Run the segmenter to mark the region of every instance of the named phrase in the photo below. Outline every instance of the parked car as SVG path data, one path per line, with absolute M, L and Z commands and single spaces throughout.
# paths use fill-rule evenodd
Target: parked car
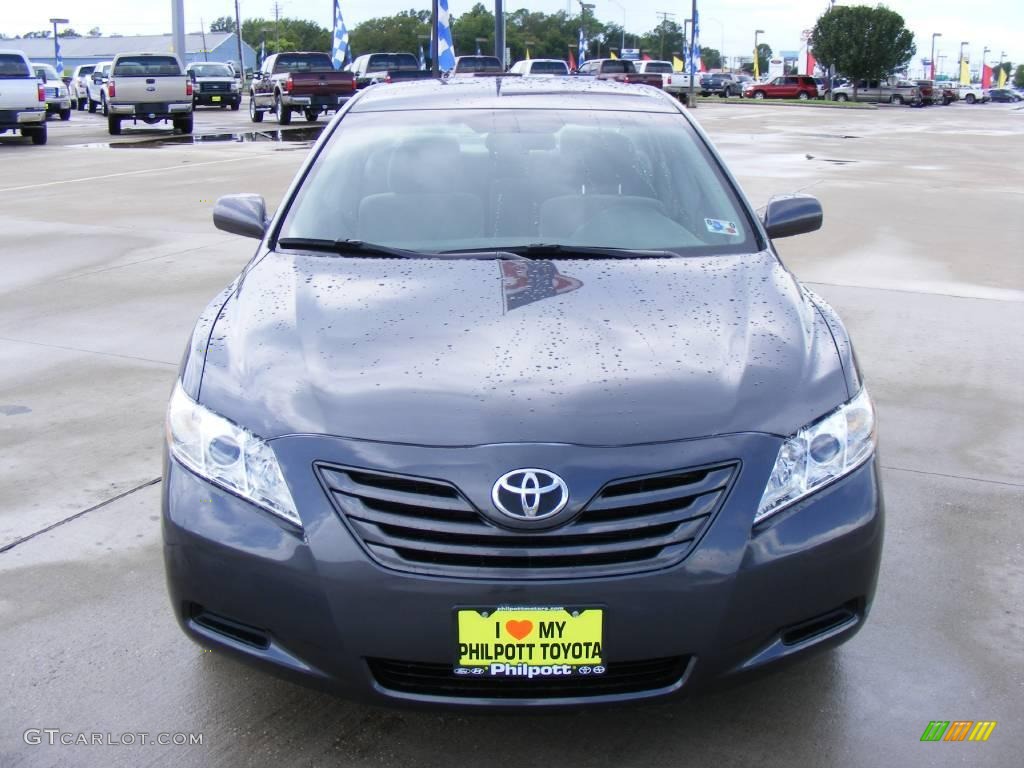
M 892 78 L 888 80 L 860 80 L 855 83 L 842 86 L 834 89 L 832 94 L 835 101 L 854 101 L 872 103 L 888 103 L 898 105 L 923 105 L 921 90 L 917 83 L 911 81 Z
M 63 122 L 69 120 L 71 116 L 71 101 L 67 87 L 52 65 L 45 63 L 30 62 L 30 64 L 37 79 L 43 84 L 47 105 L 47 115 L 58 115 Z
M 184 353 L 167 412 L 161 527 L 170 606 L 184 632 L 202 647 L 356 699 L 407 706 L 541 709 L 609 705 L 687 694 L 841 644 L 864 626 L 874 596 L 882 551 L 884 511 L 873 407 L 847 331 L 836 312 L 781 263 L 772 241 L 821 227 L 822 206 L 806 194 L 774 198 L 759 218 L 692 116 L 662 93 L 584 78 L 555 78 L 541 91 L 513 77 L 499 91 L 485 78 L 368 89 L 329 125 L 273 216 L 256 194 L 222 197 L 213 208 L 216 227 L 259 240 L 253 260 L 203 312 Z M 481 158 L 501 173 L 481 175 Z
M 192 89 L 193 107 L 202 106 L 216 106 L 222 108 L 230 106 L 233 111 L 240 110 L 242 83 L 234 68 L 225 63 L 211 62 L 192 62 L 186 66 L 186 73 L 191 79 L 193 84 Z
M 957 92 L 947 83 L 930 80 L 916 80 L 915 83 L 919 88 L 923 104 L 927 105 L 932 104 L 936 104 L 949 105 L 958 99 Z
M 667 93 L 680 98 L 684 96 L 690 89 L 690 77 L 689 73 L 673 72 L 668 74 L 662 74 L 662 87 Z M 698 82 L 694 82 L 694 88 L 695 92 L 699 92 L 700 88 Z
M 356 78 L 353 73 L 335 70 L 330 54 L 315 52 L 286 52 L 271 55 L 266 58 L 259 72 L 255 73 L 250 89 L 250 117 L 253 122 L 261 122 L 266 112 L 274 113 L 281 125 L 290 124 L 293 113 L 303 113 L 308 122 L 315 122 L 321 113 L 339 109 L 357 92 Z
M 600 80 L 612 80 L 629 84 L 647 85 L 661 89 L 663 85 L 663 78 L 661 74 L 653 73 L 642 74 L 637 71 L 632 61 L 620 59 L 590 59 L 577 69 L 578 74 L 592 76 Z
M 94 113 L 101 108 L 104 115 L 107 115 L 107 98 L 105 87 L 110 75 L 112 61 L 104 61 L 96 64 L 95 68 L 87 80 L 87 105 L 89 113 Z
M 988 97 L 985 91 L 980 85 L 974 84 L 958 84 L 956 88 L 959 99 L 969 104 L 982 103 L 988 102 Z
M 344 69 L 355 76 L 357 89 L 361 89 L 373 84 L 382 83 L 389 83 L 432 78 L 432 71 L 420 68 L 418 58 L 413 53 L 376 53 L 359 56 Z
M 994 102 L 1009 103 L 1015 103 L 1024 100 L 1024 96 L 1019 93 L 1008 88 L 995 88 L 987 90 L 987 95 L 990 101 Z
M 88 64 L 75 66 L 69 87 L 69 91 L 72 105 L 77 110 L 81 111 L 86 108 L 88 99 L 87 94 L 88 90 L 87 86 L 89 77 L 95 68 L 95 65 Z
M 718 95 L 723 98 L 727 98 L 731 96 L 741 96 L 743 91 L 743 84 L 731 73 L 713 73 L 700 76 L 700 92 L 702 96 Z
M 672 74 L 673 70 L 672 63 L 668 61 L 652 60 L 644 61 L 633 61 L 634 67 L 638 73 L 643 74 L 655 73 L 663 76 L 667 74 Z
M 128 53 L 115 56 L 108 81 L 103 85 L 109 135 L 120 135 L 124 119 L 149 125 L 170 121 L 176 130 L 188 134 L 193 131 L 193 83 L 175 54 L 161 53 Z
M 806 100 L 818 97 L 818 85 L 814 78 L 809 76 L 790 75 L 777 77 L 765 82 L 752 82 L 745 84 L 742 95 L 754 99 L 764 99 L 769 98 Z
M 44 145 L 47 141 L 47 131 L 46 120 L 47 108 L 46 96 L 43 84 L 39 82 L 26 56 L 20 51 L 8 49 L 0 49 L 0 134 L 20 132 L 21 136 L 31 139 L 33 144 Z
M 568 75 L 569 71 L 567 63 L 563 60 L 555 59 L 527 59 L 515 63 L 510 70 L 510 74 L 516 74 L 534 76 L 559 76 Z
M 448 76 L 466 76 L 503 74 L 504 70 L 500 59 L 494 56 L 467 55 L 456 57 L 454 67 Z

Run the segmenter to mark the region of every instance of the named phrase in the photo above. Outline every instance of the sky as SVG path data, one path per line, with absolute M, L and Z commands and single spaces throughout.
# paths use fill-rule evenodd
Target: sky
M 945 70 L 953 74 L 962 40 L 970 43 L 966 50 L 974 67 L 985 47 L 992 49 L 985 59 L 994 64 L 1004 50 L 1009 61 L 1024 62 L 1024 0 L 888 0 L 887 6 L 901 14 L 914 35 L 918 50 L 914 64 L 930 54 L 932 32 L 941 32 L 935 56 L 946 55 L 942 63 Z M 766 30 L 760 38 L 776 51 L 800 49 L 802 31 L 810 28 L 827 4 L 827 0 L 698 0 L 701 23 L 701 42 L 730 56 L 749 55 L 755 29 Z M 49 17 L 65 17 L 80 34 L 98 26 L 104 34 L 158 34 L 170 31 L 170 0 L 37 0 L 31 3 L 1 0 L 0 31 L 10 36 L 48 27 Z M 592 0 L 597 18 L 622 24 L 624 11 L 627 31 L 644 32 L 657 26 L 659 11 L 675 12 L 679 23 L 691 14 L 688 0 Z M 365 19 L 408 9 L 430 9 L 430 0 L 339 0 L 349 29 Z M 219 16 L 234 15 L 234 0 L 185 0 L 186 28 L 191 33 Z M 330 29 L 333 23 L 333 0 L 279 0 L 282 15 L 313 20 Z M 578 14 L 579 2 L 563 0 L 505 0 L 507 10 L 524 8 L 549 13 L 570 8 Z M 242 17 L 273 17 L 274 0 L 240 0 Z M 476 0 L 448 0 L 451 13 L 467 12 Z

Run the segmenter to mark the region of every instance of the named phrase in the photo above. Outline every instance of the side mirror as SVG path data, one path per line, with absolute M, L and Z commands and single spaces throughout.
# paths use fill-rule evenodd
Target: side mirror
M 255 81 L 260 80 L 261 80 L 263 76 L 261 71 L 255 71 L 257 72 L 253 72 L 252 77 L 251 79 Z
M 251 238 L 262 239 L 270 223 L 266 213 L 266 205 L 263 197 L 255 194 L 238 194 L 220 197 L 214 206 L 213 217 L 215 227 L 223 231 Z
M 819 230 L 822 224 L 823 212 L 820 202 L 814 197 L 810 195 L 798 194 L 778 197 L 769 201 L 762 219 L 767 234 L 770 239 L 793 236 Z
M 190 79 L 193 83 L 197 80 L 196 72 L 193 68 L 193 70 L 189 70 L 188 74 Z

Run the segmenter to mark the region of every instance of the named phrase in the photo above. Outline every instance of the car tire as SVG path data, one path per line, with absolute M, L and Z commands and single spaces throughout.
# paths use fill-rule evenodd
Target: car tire
M 844 102 L 848 101 L 848 96 L 844 93 L 839 93 L 841 94 L 836 94 L 834 100 L 838 102 Z
M 69 108 L 60 110 L 59 115 L 61 121 L 66 121 L 70 120 L 72 111 L 70 107 Z
M 240 108 L 240 97 L 239 99 L 231 103 L 231 110 L 234 111 L 238 111 Z
M 115 116 L 107 116 L 108 124 L 108 134 L 114 136 L 121 134 L 121 119 Z
M 87 104 L 85 99 L 80 98 L 77 99 L 76 108 L 78 111 L 85 111 Z
M 97 110 L 97 103 L 91 99 L 88 99 L 88 112 L 95 114 Z
M 190 115 L 186 118 L 174 119 L 173 124 L 174 128 L 184 134 L 192 134 L 194 126 L 194 115 Z
M 809 96 L 807 92 L 805 91 L 800 91 L 798 95 L 798 100 L 804 101 L 809 100 Z
M 753 98 L 756 100 L 761 100 L 765 99 L 765 93 L 762 91 L 755 91 L 753 94 Z
M 974 104 L 976 102 L 976 98 L 974 94 L 968 94 L 965 98 L 966 103 L 970 104 Z
M 264 113 L 256 108 L 256 104 L 254 94 L 250 91 L 249 100 L 249 112 L 251 121 L 255 123 L 259 123 L 263 121 Z
M 275 99 L 275 111 L 277 115 L 277 120 L 280 125 L 289 125 L 291 122 L 292 115 L 290 107 L 286 107 L 281 103 L 280 96 L 276 94 Z
M 902 105 L 904 102 L 902 96 L 893 94 L 890 99 L 890 103 L 894 105 Z
M 317 121 L 319 117 L 319 113 L 314 111 L 310 109 L 304 110 L 304 114 L 306 121 L 311 123 Z
M 102 113 L 105 116 L 109 116 L 109 110 L 107 100 L 104 94 L 101 99 L 101 103 Z
M 22 129 L 22 136 L 31 138 L 32 144 L 35 145 L 45 145 L 47 142 L 47 127 L 45 122 L 39 126 L 28 129 Z

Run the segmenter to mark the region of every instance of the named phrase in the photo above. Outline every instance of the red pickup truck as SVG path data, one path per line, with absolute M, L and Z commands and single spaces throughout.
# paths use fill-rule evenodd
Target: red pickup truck
M 335 70 L 329 54 L 316 52 L 286 52 L 271 55 L 264 61 L 260 71 L 255 73 L 250 88 L 250 117 L 253 122 L 261 122 L 266 112 L 276 113 L 279 124 L 290 124 L 293 112 L 303 112 L 308 122 L 315 122 L 321 113 L 338 109 L 356 93 L 357 85 L 354 73 Z
M 663 89 L 663 79 L 660 73 L 638 73 L 631 60 L 619 59 L 592 59 L 584 62 L 577 70 L 577 74 L 593 76 L 602 80 L 613 80 L 624 83 L 648 85 L 659 89 Z

